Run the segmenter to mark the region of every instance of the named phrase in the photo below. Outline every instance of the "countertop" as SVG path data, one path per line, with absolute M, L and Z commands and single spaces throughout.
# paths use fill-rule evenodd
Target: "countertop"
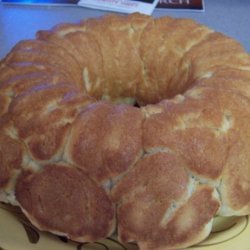
M 39 30 L 48 29 L 57 24 L 63 22 L 76 22 L 82 19 L 101 16 L 109 12 L 89 9 L 81 7 L 73 6 L 61 7 L 63 6 L 41 6 L 19 5 L 8 5 L 0 3 L 0 58 L 3 58 L 14 45 L 20 40 L 34 38 L 36 31 Z M 205 12 L 185 11 L 161 10 L 155 10 L 152 15 L 158 17 L 167 15 L 175 17 L 183 17 L 192 18 L 196 20 L 200 23 L 204 24 L 217 31 L 222 32 L 238 40 L 250 54 L 250 0 L 205 0 Z

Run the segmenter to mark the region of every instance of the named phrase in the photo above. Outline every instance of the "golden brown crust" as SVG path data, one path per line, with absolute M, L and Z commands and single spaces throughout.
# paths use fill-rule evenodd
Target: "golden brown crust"
M 112 203 L 103 189 L 99 187 L 86 175 L 74 168 L 62 165 L 46 165 L 42 171 L 35 173 L 28 171 L 23 172 L 17 181 L 16 194 L 17 199 L 28 218 L 42 230 L 50 230 L 69 237 L 74 240 L 93 241 L 108 234 L 112 233 L 114 225 L 114 208 Z
M 89 104 L 93 102 L 93 99 L 87 96 L 82 96 L 78 97 L 79 93 L 76 89 L 69 85 L 61 84 L 56 85 L 39 85 L 22 94 L 15 98 L 11 104 L 9 114 L 11 114 L 12 120 L 15 127 L 20 138 L 25 141 L 30 153 L 34 159 L 41 160 L 51 160 L 54 156 L 61 157 L 67 134 L 70 128 L 70 126 L 79 111 Z
M 164 216 L 173 205 L 172 202 L 177 203 L 181 201 L 187 193 L 187 188 L 189 180 L 188 175 L 184 168 L 185 164 L 175 156 L 168 153 L 162 152 L 147 156 L 138 162 L 134 168 L 124 176 L 120 182 L 113 188 L 112 193 L 113 199 L 118 205 L 118 229 L 119 237 L 124 241 L 144 241 L 149 238 L 151 238 L 158 229 L 159 225 L 164 221 Z
M 109 15 L 96 19 L 83 20 L 77 24 L 61 24 L 48 31 L 37 32 L 37 39 L 19 42 L 0 64 L 0 200 L 16 204 L 15 195 L 25 214 L 39 228 L 83 242 L 110 235 L 114 229 L 114 220 L 116 211 L 119 237 L 125 241 L 136 241 L 142 250 L 153 249 L 163 250 L 187 247 L 204 239 L 210 233 L 212 220 L 216 213 L 225 216 L 250 214 L 250 160 L 249 156 L 250 142 L 250 57 L 237 41 L 190 20 L 167 17 L 156 19 L 136 13 L 128 16 Z M 145 105 L 139 108 L 124 104 L 114 105 L 114 103 L 123 103 Z M 87 213 L 87 221 L 79 214 L 81 209 Z M 43 210 L 41 205 L 47 206 L 48 210 Z M 65 226 L 67 219 L 73 221 Z M 80 206 L 71 207 L 74 202 Z M 72 214 L 67 218 L 66 213 Z
M 96 98 L 101 98 L 101 94 L 103 93 L 103 83 L 104 85 L 103 78 L 104 73 L 103 70 L 103 58 L 100 50 L 100 46 L 93 35 L 86 32 L 75 31 L 73 32 L 65 33 L 63 37 L 57 36 L 53 34 L 45 37 L 43 32 L 38 33 L 38 37 L 45 40 L 50 42 L 56 45 L 56 47 L 62 47 L 70 53 L 75 59 L 78 63 L 82 70 L 80 74 L 83 79 L 88 82 L 92 82 L 89 84 L 85 83 L 88 90 L 88 93 Z M 85 44 L 85 46 L 80 46 L 81 44 Z
M 123 17 L 119 17 L 115 15 L 109 15 L 100 20 L 97 21 L 93 19 L 88 20 L 82 24 L 85 28 L 88 36 L 92 36 L 95 41 L 98 45 L 100 50 L 99 54 L 102 54 L 102 59 L 103 75 L 98 75 L 103 83 L 102 98 L 105 99 L 110 99 L 115 101 L 124 98 L 136 96 L 136 89 L 139 83 L 143 82 L 142 65 L 136 46 L 134 35 L 134 31 L 127 19 Z M 93 47 L 88 50 L 94 50 Z M 81 51 L 81 46 L 78 45 L 80 48 Z
M 197 242 L 200 237 L 203 238 L 207 236 L 210 232 L 211 228 L 211 221 L 220 205 L 218 201 L 214 196 L 212 188 L 206 186 L 202 186 L 197 188 L 197 189 L 187 202 L 176 211 L 171 219 L 167 224 L 160 228 L 157 228 L 158 232 L 155 232 L 151 240 L 146 239 L 139 243 L 139 247 L 144 250 L 155 249 L 159 250 L 176 249 L 182 248 L 187 246 L 192 245 Z
M 115 177 L 127 171 L 132 166 L 142 153 L 141 136 L 142 112 L 137 108 L 125 105 L 119 105 L 115 106 L 104 102 L 100 102 L 90 106 L 77 117 L 72 125 L 71 133 L 68 144 L 65 149 L 67 160 L 72 162 L 87 172 L 97 181 L 103 182 Z
M 22 144 L 18 141 L 6 135 L 2 134 L 0 134 L 0 184 L 0 188 L 5 188 L 8 183 L 13 176 L 14 171 L 17 170 L 21 169 L 22 166 L 23 156 L 24 149 Z
M 240 94 L 241 95 L 248 97 L 250 97 L 250 84 L 247 83 L 250 82 L 250 70 L 244 70 L 240 69 L 223 67 L 220 67 L 214 71 L 211 75 L 211 77 L 205 78 L 200 79 L 195 82 L 194 83 L 195 86 L 206 86 L 213 87 L 216 89 L 227 89 Z
M 10 65 L 5 65 L 3 62 L 4 68 L 0 70 L 0 116 L 4 115 L 8 110 L 8 108 L 13 98 L 19 94 L 40 83 L 45 84 L 43 83 L 55 85 L 54 84 L 65 82 L 65 75 L 57 71 L 51 66 L 28 62 L 20 62 L 18 63 L 14 63 Z
M 140 44 L 140 55 L 143 61 L 146 78 L 146 83 L 138 89 L 138 98 L 144 102 L 154 103 L 166 98 L 171 98 L 177 94 L 182 92 L 187 89 L 189 82 L 187 81 L 190 77 L 190 65 L 182 62 L 184 55 L 188 51 L 194 46 L 202 41 L 212 31 L 206 27 L 200 25 L 192 20 L 184 19 L 179 19 L 177 23 L 175 18 L 165 17 L 163 18 L 157 19 L 147 25 L 141 37 Z M 184 37 L 189 37 L 189 39 L 184 39 Z
M 20 61 L 23 62 L 27 62 L 38 63 L 48 65 L 52 65 L 54 69 L 58 68 L 59 70 L 62 68 L 62 72 L 70 78 L 68 79 L 72 79 L 72 83 L 70 83 L 82 88 L 82 81 L 81 68 L 78 63 L 72 55 L 65 49 L 59 46 L 57 46 L 52 43 L 36 40 L 26 40 L 18 43 L 12 50 L 10 54 L 6 57 L 4 61 L 6 64 L 17 63 Z M 70 64 L 70 68 L 66 67 Z M 49 54 L 49 57 L 45 57 Z
M 243 97 L 241 97 L 241 105 L 242 109 L 238 110 L 238 114 L 235 118 L 235 126 L 234 143 L 230 146 L 227 161 L 224 167 L 223 172 L 223 176 L 219 190 L 220 190 L 223 205 L 221 210 L 221 214 L 226 216 L 233 215 L 250 214 L 250 205 L 249 201 L 250 193 L 250 188 L 249 163 L 250 157 L 249 153 L 250 147 L 250 131 L 249 120 L 250 114 L 249 110 L 250 100 Z

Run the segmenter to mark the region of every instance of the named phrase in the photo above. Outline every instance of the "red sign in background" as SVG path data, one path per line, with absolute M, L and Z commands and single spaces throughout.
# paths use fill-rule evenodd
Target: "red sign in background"
M 203 10 L 204 8 L 203 0 L 159 0 L 159 2 L 157 6 L 157 8 L 161 8 L 178 9 L 190 9 L 199 10 Z

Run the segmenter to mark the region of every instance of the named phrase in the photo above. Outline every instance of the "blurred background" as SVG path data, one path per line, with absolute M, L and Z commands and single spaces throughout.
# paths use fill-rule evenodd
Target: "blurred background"
M 37 30 L 49 29 L 56 24 L 64 22 L 77 22 L 81 19 L 85 19 L 91 17 L 99 17 L 110 12 L 90 9 L 74 5 L 76 0 L 68 0 L 74 3 L 67 6 L 46 6 L 22 5 L 0 3 L 0 58 L 3 58 L 14 45 L 20 40 L 34 38 Z M 222 32 L 238 40 L 250 54 L 250 0 L 204 0 L 205 6 L 205 12 L 198 11 L 165 9 L 156 8 L 152 15 L 158 17 L 167 15 L 175 17 L 183 17 L 192 18 L 203 24 L 204 24 L 217 31 Z M 29 4 L 29 0 L 25 1 Z

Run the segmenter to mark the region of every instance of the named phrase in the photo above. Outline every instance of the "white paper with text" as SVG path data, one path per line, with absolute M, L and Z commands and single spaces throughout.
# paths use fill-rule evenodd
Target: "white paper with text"
M 151 15 L 156 6 L 158 2 L 158 0 L 79 0 L 78 5 L 85 7 L 96 9 L 99 9 L 111 11 L 125 13 L 130 13 L 137 12 L 149 15 Z

